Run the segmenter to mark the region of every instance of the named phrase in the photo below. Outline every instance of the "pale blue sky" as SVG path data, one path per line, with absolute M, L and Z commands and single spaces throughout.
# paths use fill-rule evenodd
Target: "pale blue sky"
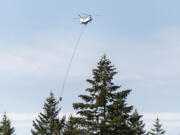
M 79 14 L 84 12 L 92 14 L 101 14 L 101 17 L 94 17 L 93 22 L 88 25 L 83 35 L 76 55 L 74 59 L 63 97 L 62 108 L 61 114 L 73 112 L 72 103 L 78 100 L 77 96 L 89 85 L 84 81 L 91 76 L 91 70 L 96 67 L 96 63 L 105 52 L 116 67 L 119 73 L 115 79 L 116 84 L 122 85 L 122 89 L 129 88 L 133 90 L 131 94 L 128 98 L 128 103 L 135 106 L 138 110 L 140 114 L 144 114 L 148 125 L 149 122 L 153 122 L 152 114 L 158 115 L 164 123 L 167 130 L 167 135 L 178 135 L 180 123 L 180 108 L 177 107 L 179 102 L 180 88 L 179 80 L 180 78 L 180 65 L 179 61 L 180 55 L 180 13 L 180 1 L 176 0 L 168 1 L 170 0 L 130 0 L 113 0 L 115 1 L 95 0 L 88 1 L 80 0 L 68 0 L 64 1 L 56 0 L 51 1 L 47 0 L 8 0 L 4 1 L 0 1 L 0 93 L 0 113 L 6 112 L 9 113 L 17 130 L 17 135 L 24 135 L 30 131 L 31 119 L 26 119 L 19 116 L 20 113 L 33 117 L 35 113 L 42 111 L 42 107 L 45 99 L 49 94 L 52 89 L 58 99 L 60 92 L 56 87 L 61 86 L 66 68 L 72 53 L 73 48 L 81 30 L 81 26 L 77 20 L 72 20 Z M 166 115 L 159 116 L 165 113 Z

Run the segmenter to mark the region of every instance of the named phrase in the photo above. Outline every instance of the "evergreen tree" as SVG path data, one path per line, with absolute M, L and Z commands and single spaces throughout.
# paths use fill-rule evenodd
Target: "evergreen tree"
M 129 123 L 130 123 L 130 119 L 131 115 L 130 114 L 133 108 L 133 106 L 127 106 L 126 99 L 128 95 L 131 91 L 132 90 L 124 90 L 120 92 L 116 92 L 111 95 L 112 104 L 109 105 L 108 110 L 109 113 L 108 118 L 110 122 L 109 129 L 110 134 L 117 135 L 135 135 L 136 132 L 132 129 Z
M 126 99 L 131 90 L 127 90 L 119 91 L 117 90 L 121 87 L 120 86 L 114 85 L 113 81 L 114 75 L 116 75 L 117 74 L 116 69 L 111 63 L 111 61 L 107 59 L 105 55 L 104 55 L 98 63 L 97 69 L 93 69 L 93 77 L 92 79 L 88 79 L 87 82 L 92 86 L 84 90 L 89 93 L 86 95 L 82 95 L 78 96 L 85 102 L 81 103 L 74 103 L 73 106 L 75 110 L 78 110 L 77 114 L 78 114 L 82 117 L 76 118 L 81 127 L 85 129 L 89 134 L 96 135 L 132 135 L 133 131 L 128 123 L 133 106 L 127 106 Z
M 162 123 L 161 125 L 158 117 L 155 122 L 155 124 L 153 124 L 154 128 L 150 130 L 152 131 L 149 132 L 149 135 L 161 135 L 165 134 L 165 130 L 162 129 Z
M 144 128 L 145 126 L 144 122 L 141 120 L 142 116 L 143 115 L 139 115 L 136 109 L 135 109 L 134 113 L 131 115 L 130 119 L 130 123 L 129 123 L 132 129 L 134 130 L 135 134 L 136 135 L 144 135 L 146 132 Z
M 6 114 L 7 113 L 4 113 L 2 119 L 0 127 L 0 135 L 13 135 L 15 131 L 14 127 L 11 126 L 11 122 L 8 118 Z
M 64 117 L 60 120 L 58 116 L 60 109 L 58 106 L 58 102 L 59 103 L 54 97 L 54 95 L 51 91 L 50 95 L 51 96 L 47 98 L 43 108 L 44 110 L 44 112 L 39 114 L 37 119 L 34 121 L 33 122 L 33 129 L 31 131 L 32 135 L 62 135 L 63 131 L 63 127 L 65 122 L 65 117 Z
M 71 115 L 66 123 L 64 128 L 64 132 L 63 135 L 86 135 L 84 134 L 89 135 L 84 131 L 83 131 L 77 123 L 76 118 Z

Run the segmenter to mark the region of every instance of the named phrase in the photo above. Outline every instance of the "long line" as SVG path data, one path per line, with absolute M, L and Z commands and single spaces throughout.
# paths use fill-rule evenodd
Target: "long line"
M 84 31 L 85 25 L 83 26 L 77 41 L 73 50 L 73 52 L 68 65 L 67 69 L 65 73 L 65 76 L 62 86 L 60 95 L 62 98 L 63 94 L 65 87 L 68 76 L 70 71 L 73 59 L 77 51 L 78 46 L 79 44 Z

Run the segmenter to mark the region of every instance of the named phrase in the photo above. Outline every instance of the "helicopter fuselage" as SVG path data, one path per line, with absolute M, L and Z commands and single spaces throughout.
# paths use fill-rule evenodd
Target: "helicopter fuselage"
M 87 24 L 92 21 L 92 18 L 93 17 L 89 16 L 85 18 L 80 17 L 82 18 L 80 18 L 80 23 L 83 24 Z

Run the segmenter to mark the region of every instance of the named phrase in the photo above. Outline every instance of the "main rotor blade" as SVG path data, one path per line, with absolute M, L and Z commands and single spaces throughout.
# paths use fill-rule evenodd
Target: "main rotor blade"
M 82 14 L 89 16 L 91 14 L 83 13 Z
M 103 15 L 95 14 L 93 15 L 96 16 L 101 16 Z

